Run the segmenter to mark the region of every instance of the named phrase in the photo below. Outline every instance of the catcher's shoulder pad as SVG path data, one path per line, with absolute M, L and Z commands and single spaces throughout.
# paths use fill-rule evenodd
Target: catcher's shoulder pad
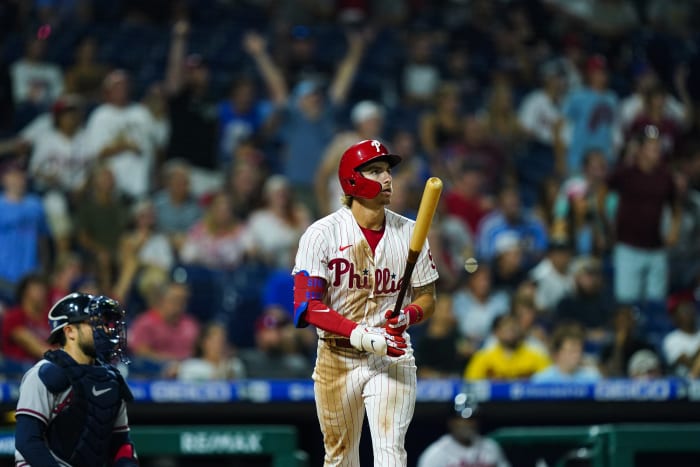
M 55 393 L 61 393 L 70 387 L 70 381 L 64 370 L 60 367 L 52 362 L 46 362 L 38 369 L 38 375 L 40 379 L 50 392 Z

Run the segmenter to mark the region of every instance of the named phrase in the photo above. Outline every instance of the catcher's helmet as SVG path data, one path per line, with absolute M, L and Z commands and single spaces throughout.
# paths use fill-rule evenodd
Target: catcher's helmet
M 90 317 L 89 305 L 94 296 L 89 294 L 81 293 L 72 293 L 57 301 L 50 310 L 48 316 L 51 332 L 49 339 L 50 343 L 54 344 L 58 342 L 57 338 L 61 334 L 61 330 L 68 324 L 88 321 Z
M 349 147 L 343 154 L 340 160 L 338 174 L 340 183 L 344 193 L 350 196 L 368 199 L 376 197 L 381 191 L 381 184 L 373 180 L 369 180 L 360 173 L 360 167 L 368 163 L 380 159 L 386 160 L 392 168 L 401 161 L 401 157 L 395 154 L 391 154 L 384 144 L 376 140 L 363 140 Z
M 55 303 L 49 312 L 49 322 L 52 330 L 49 339 L 49 343 L 55 344 L 59 342 L 59 337 L 64 327 L 69 324 L 83 322 L 92 324 L 96 357 L 105 362 L 109 362 L 119 358 L 123 363 L 128 363 L 126 356 L 126 331 L 125 312 L 121 306 L 116 300 L 103 296 L 97 296 L 81 293 L 71 293 Z

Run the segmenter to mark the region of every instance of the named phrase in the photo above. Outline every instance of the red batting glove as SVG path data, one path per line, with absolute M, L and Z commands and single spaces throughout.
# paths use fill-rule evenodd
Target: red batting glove
M 390 334 L 384 330 L 384 337 L 386 341 L 387 349 L 387 355 L 391 357 L 399 357 L 405 354 L 405 350 L 408 346 L 405 339 L 401 336 L 395 335 Z
M 385 317 L 387 320 L 385 327 L 388 334 L 395 336 L 401 336 L 409 326 L 421 321 L 423 317 L 423 309 L 418 305 L 414 304 L 410 304 L 402 309 L 395 317 L 391 317 L 392 309 L 385 311 Z

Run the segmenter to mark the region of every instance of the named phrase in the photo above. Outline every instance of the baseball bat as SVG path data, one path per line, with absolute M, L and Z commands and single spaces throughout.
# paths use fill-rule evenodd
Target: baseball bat
M 434 177 L 430 177 L 426 182 L 423 194 L 420 203 L 413 231 L 410 239 L 408 255 L 400 289 L 391 317 L 397 316 L 399 312 L 407 290 L 414 267 L 424 244 L 437 206 L 442 189 L 443 184 L 440 178 Z

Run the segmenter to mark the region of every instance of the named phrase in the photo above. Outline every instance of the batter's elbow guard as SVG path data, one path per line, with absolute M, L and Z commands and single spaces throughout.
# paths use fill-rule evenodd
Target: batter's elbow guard
M 308 308 L 308 302 L 304 302 L 294 309 L 293 322 L 296 328 L 305 328 L 310 324 L 304 319 L 304 315 L 305 315 Z
M 294 275 L 294 317 L 293 321 L 296 328 L 306 328 L 309 324 L 304 318 L 309 306 L 309 302 L 313 300 L 321 300 L 325 291 L 326 283 L 324 279 L 310 276 L 306 270 L 301 270 Z

